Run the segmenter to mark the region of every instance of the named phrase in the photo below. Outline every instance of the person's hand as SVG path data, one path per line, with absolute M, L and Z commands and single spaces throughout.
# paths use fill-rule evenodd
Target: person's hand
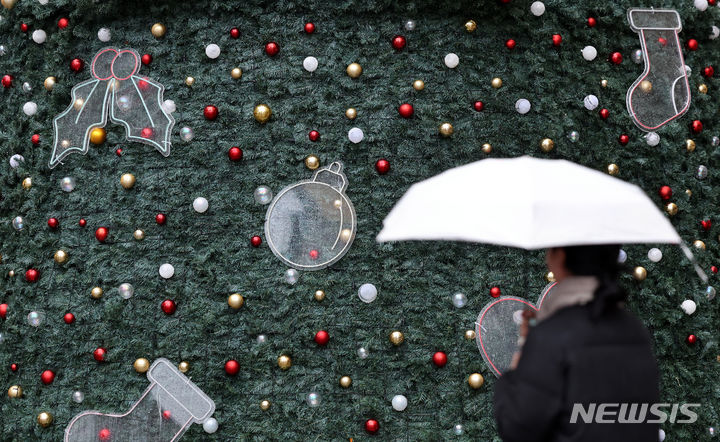
M 515 352 L 512 358 L 510 365 L 510 370 L 516 370 L 521 354 L 521 350 L 524 343 L 529 332 L 531 324 L 536 316 L 536 312 L 533 310 L 529 310 L 527 309 L 523 311 L 522 318 L 524 319 L 520 325 L 519 333 L 518 344 L 519 349 Z

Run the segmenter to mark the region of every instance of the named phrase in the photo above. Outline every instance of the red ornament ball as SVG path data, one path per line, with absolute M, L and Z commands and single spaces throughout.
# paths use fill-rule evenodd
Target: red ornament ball
M 713 265 L 712 267 L 711 265 L 711 269 L 712 273 L 718 273 L 718 267 Z
M 13 77 L 10 75 L 7 74 L 2 77 L 1 84 L 6 88 L 10 88 L 12 85 Z
M 5 319 L 7 314 L 8 306 L 8 304 L 4 303 L 2 304 L 0 304 L 0 318 Z
M 699 44 L 697 40 L 695 39 L 689 39 L 687 43 L 688 49 L 692 51 L 696 51 L 699 47 Z
M 712 6 L 715 6 L 717 2 L 715 1 L 717 0 L 708 0 L 708 4 Z
M 629 136 L 625 134 L 621 134 L 618 140 L 621 145 L 627 145 L 629 142 Z
M 95 235 L 96 239 L 100 242 L 105 242 L 109 234 L 109 229 L 105 227 L 100 227 L 96 229 Z
M 69 22 L 69 20 L 68 19 L 63 17 L 59 19 L 57 24 L 59 29 L 64 29 L 68 26 Z
M 414 109 L 412 105 L 408 103 L 403 103 L 405 104 L 400 105 L 398 109 L 399 114 L 404 118 L 411 118 L 414 112 Z
M 260 246 L 262 243 L 262 239 L 260 236 L 256 235 L 253 235 L 250 241 L 251 246 L 256 248 Z
M 148 90 L 150 85 L 149 84 L 145 79 L 142 79 L 138 81 L 138 85 L 139 89 L 144 91 Z M 152 61 L 152 57 L 150 55 L 146 54 L 149 58 L 146 59 L 148 63 L 143 62 L 144 64 L 148 64 Z M 143 58 L 145 57 L 144 55 Z
M 316 130 L 311 130 L 308 135 L 308 138 L 312 141 L 314 142 L 319 140 L 320 138 L 320 133 Z
M 203 114 L 204 112 L 204 117 L 208 120 L 214 120 L 217 118 L 218 114 L 218 108 L 213 105 L 209 105 L 204 108 Z
M 265 48 L 265 52 L 270 56 L 274 56 L 278 54 L 280 49 L 278 44 L 275 42 L 270 42 L 266 43 Z
M 686 342 L 691 345 L 696 343 L 697 342 L 697 338 L 696 335 L 692 334 L 691 334 L 686 338 Z
M 32 144 L 37 145 L 40 143 L 40 138 L 39 134 L 34 134 L 33 136 L 32 134 L 31 140 Z
M 368 419 L 365 423 L 365 429 L 368 433 L 373 434 L 377 433 L 379 430 L 379 424 L 377 420 L 373 419 Z
M 495 286 L 490 289 L 490 295 L 494 298 L 496 298 L 500 296 L 501 295 L 501 291 L 499 287 Z
M 328 332 L 324 330 L 319 330 L 315 335 L 314 339 L 317 344 L 321 346 L 324 346 L 328 344 L 330 337 Z
M 141 130 L 141 137 L 146 138 L 150 138 L 152 137 L 154 133 L 151 127 L 146 127 Z
M 559 34 L 554 34 L 552 37 L 552 42 L 555 47 L 559 47 L 561 45 L 562 41 L 562 36 Z
M 148 65 L 152 62 L 153 58 L 152 55 L 148 54 L 143 54 L 141 58 L 141 60 L 142 64 L 147 65 Z
M 311 249 L 309 253 L 309 257 L 313 260 L 317 260 L 319 256 L 319 251 L 315 249 Z
M 107 350 L 105 348 L 99 347 L 93 351 L 93 356 L 96 361 L 100 361 L 100 362 L 105 360 L 107 354 Z
M 123 152 L 122 148 L 117 148 L 115 151 L 116 155 L 119 157 L 121 157 Z
M 53 218 L 49 218 L 47 222 L 49 228 L 54 230 L 58 228 L 59 226 L 59 222 L 57 218 L 51 217 Z
M 659 190 L 659 194 L 662 199 L 664 200 L 668 200 L 671 198 L 673 193 L 671 187 L 666 185 L 663 185 Z
M 610 56 L 610 60 L 613 64 L 618 65 L 622 63 L 623 59 L 622 54 L 619 52 L 613 52 Z
M 394 49 L 398 50 L 402 50 L 406 45 L 406 40 L 404 36 L 400 35 L 395 35 L 397 36 L 393 37 L 392 42 L 391 42 Z
M 442 367 L 446 365 L 447 361 L 447 356 L 444 352 L 440 351 L 433 353 L 432 361 L 435 366 L 440 367 Z
M 98 436 L 101 441 L 109 441 L 111 436 L 111 431 L 107 428 L 103 428 L 98 432 Z
M 711 229 L 712 225 L 712 224 L 711 220 L 701 220 L 700 223 L 704 231 L 708 231 Z
M 161 308 L 163 312 L 167 315 L 171 315 L 175 312 L 177 307 L 175 302 L 173 300 L 167 299 L 161 303 Z
M 236 360 L 232 359 L 226 362 L 224 368 L 227 374 L 233 376 L 237 375 L 239 372 L 240 368 L 239 364 Z
M 610 113 L 608 109 L 604 108 L 600 110 L 599 114 L 602 119 L 606 120 L 610 115 Z
M 27 282 L 33 283 L 37 281 L 39 277 L 39 273 L 36 269 L 32 268 L 31 268 L 27 270 L 25 274 L 25 278 Z
M 162 415 L 163 419 L 168 420 L 170 419 L 172 415 L 170 410 L 164 410 L 162 413 Z
M 19 367 L 18 364 L 14 363 L 13 362 L 10 366 L 11 371 L 15 372 L 17 371 Z
M 509 39 L 505 42 L 505 46 L 510 50 L 514 49 L 516 46 L 516 41 L 513 39 Z
M 50 370 L 46 370 L 42 372 L 41 376 L 41 380 L 43 384 L 48 385 L 53 382 L 53 381 L 55 377 L 55 373 Z
M 240 34 L 240 32 L 238 28 L 234 27 L 230 30 L 230 36 L 234 39 L 235 39 L 239 38 Z
M 475 101 L 473 104 L 474 111 L 475 110 L 479 112 L 482 111 L 484 107 L 484 103 L 481 101 Z
M 709 78 L 714 76 L 714 69 L 712 66 L 708 66 L 703 69 L 703 74 L 704 76 Z
M 376 160 L 375 168 L 377 172 L 381 175 L 383 175 L 387 174 L 390 170 L 390 162 L 387 160 L 383 158 Z
M 75 320 L 75 316 L 73 313 L 67 312 L 63 317 L 64 322 L 67 324 L 72 324 Z
M 311 22 L 309 22 L 304 25 L 304 31 L 308 34 L 312 34 L 315 30 L 315 25 Z
M 238 146 L 234 146 L 230 148 L 228 152 L 228 156 L 231 161 L 236 162 L 242 160 L 243 156 L 243 152 Z
M 589 17 L 587 20 L 587 25 L 590 27 L 595 27 L 597 23 L 597 20 L 593 17 Z
M 87 223 L 87 221 L 86 220 L 81 218 L 78 223 L 80 227 L 85 227 Z
M 702 132 L 703 128 L 703 125 L 701 121 L 699 120 L 694 120 L 691 124 L 691 128 L 694 133 L 698 133 Z
M 667 44 L 667 40 L 665 38 L 661 37 L 658 38 L 658 42 L 661 46 L 665 47 Z
M 25 33 L 30 29 L 26 23 L 21 23 L 20 28 L 21 31 Z
M 155 217 L 155 220 L 158 225 L 165 225 L 167 219 L 166 215 L 162 213 L 158 213 Z
M 84 61 L 78 58 L 74 58 L 71 62 L 70 65 L 70 69 L 74 72 L 80 72 L 84 67 Z

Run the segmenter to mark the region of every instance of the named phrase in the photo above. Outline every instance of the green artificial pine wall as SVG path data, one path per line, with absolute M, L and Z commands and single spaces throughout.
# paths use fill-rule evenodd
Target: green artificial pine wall
M 489 157 L 533 156 L 568 159 L 598 170 L 617 163 L 620 177 L 640 186 L 662 207 L 657 189 L 669 184 L 679 211 L 671 220 L 687 243 L 702 239 L 708 248 L 695 251 L 705 270 L 718 263 L 718 226 L 705 233 L 698 223 L 705 218 L 718 223 L 718 147 L 710 141 L 720 133 L 718 114 L 719 80 L 701 76 L 704 67 L 718 63 L 719 41 L 709 39 L 711 25 L 720 18 L 717 6 L 699 12 L 690 1 L 547 1 L 544 16 L 530 14 L 530 0 L 492 1 L 202 1 L 51 0 L 46 6 L 34 0 L 20 0 L 12 10 L 0 9 L 1 73 L 14 76 L 13 86 L 0 91 L 0 303 L 8 304 L 7 319 L 0 319 L 0 387 L 22 386 L 22 399 L 0 398 L 0 440 L 60 440 L 71 417 L 86 409 L 122 413 L 138 398 L 149 382 L 131 366 L 140 357 L 188 361 L 192 380 L 216 402 L 219 431 L 211 436 L 194 424 L 185 440 L 366 440 L 365 419 L 379 420 L 378 440 L 498 440 L 492 414 L 494 377 L 484 364 L 474 341 L 463 338 L 496 285 L 505 293 L 536 301 L 546 281 L 542 252 L 444 242 L 377 244 L 374 239 L 386 214 L 411 184 L 452 167 Z M 648 268 L 646 281 L 624 278 L 632 308 L 652 331 L 662 374 L 662 401 L 703 403 L 697 424 L 664 424 L 669 441 L 709 440 L 709 427 L 720 427 L 719 300 L 706 301 L 703 286 L 677 248 L 665 245 L 660 263 L 649 262 L 645 245 L 627 247 L 628 265 Z M 108 123 L 108 141 L 49 170 L 53 118 L 69 105 L 71 87 L 88 78 L 91 57 L 104 46 L 131 47 L 154 58 L 139 72 L 165 85 L 165 97 L 177 103 L 171 155 L 165 158 L 150 146 L 125 141 L 123 127 Z M 348 254 L 330 269 L 303 273 L 295 286 L 284 282 L 285 267 L 266 246 L 251 248 L 249 237 L 262 234 L 266 207 L 254 202 L 253 189 L 267 184 L 274 192 L 313 175 L 302 162 L 309 153 L 318 155 L 323 165 L 342 160 L 349 182 L 347 193 L 358 213 L 358 234 Z M 640 41 L 626 21 L 626 9 L 635 6 L 677 8 L 683 20 L 682 42 L 697 38 L 699 50 L 683 50 L 691 72 L 692 105 L 687 115 L 659 130 L 660 144 L 651 148 L 627 115 L 624 93 L 644 68 L 630 59 Z M 357 298 L 358 286 L 368 281 L 379 288 L 378 300 L 367 305 Z M 253 120 L 253 107 L 262 102 L 273 108 L 273 118 L 264 126 Z M 227 307 L 227 296 L 235 291 L 245 295 L 245 305 L 236 312 Z M 410 402 L 405 412 L 393 412 L 389 399 L 403 393 Z M 678 307 L 685 298 L 698 301 L 698 312 L 688 317 Z M 330 332 L 330 345 L 320 349 L 312 338 L 320 328 Z M 437 369 L 429 360 L 438 349 L 448 353 L 448 365 Z M 482 372 L 486 385 L 475 391 L 466 382 L 470 373 Z M 158 274 L 158 267 L 167 261 L 175 266 L 175 276 L 166 282 Z M 27 313 L 42 310 L 46 319 L 37 329 L 27 324 Z M 198 195 L 209 199 L 210 210 L 199 215 L 191 207 Z M 581 102 L 588 93 L 600 97 L 599 110 L 587 111 Z M 396 110 L 403 101 L 414 104 L 415 116 L 404 120 Z M 222 367 L 232 357 L 240 363 L 240 374 L 230 378 Z M 390 160 L 392 172 L 380 176 L 373 166 L 380 157 Z M 122 173 L 134 173 L 138 183 L 128 191 L 119 185 Z M 362 77 L 352 80 L 344 70 L 353 61 L 363 65 Z M 353 145 L 346 135 L 351 127 L 361 127 L 366 139 Z M 35 417 L 44 410 L 55 416 L 50 428 L 39 427 Z M 177 312 L 169 317 L 159 309 L 162 299 L 176 300 Z M 586 62 L 579 51 L 588 44 L 598 48 L 597 60 Z M 58 182 L 67 175 L 78 182 L 73 193 L 62 192 Z M 238 145 L 245 151 L 241 163 L 228 161 L 227 150 Z M 529 99 L 533 110 L 522 116 L 513 108 L 519 98 Z M 449 51 L 460 55 L 459 67 L 449 70 L 442 61 Z M 469 302 L 462 310 L 452 306 L 451 295 L 466 292 Z M 117 287 L 128 281 L 136 291 L 130 300 L 120 298 Z M 313 74 L 301 68 L 304 57 L 313 55 L 320 65 Z M 397 52 L 389 42 L 397 33 L 407 37 L 407 48 Z M 203 49 L 212 42 L 221 46 L 221 57 L 211 61 Z M 282 372 L 275 362 L 282 353 L 292 356 L 293 367 Z M 165 37 L 157 40 L 149 30 L 156 21 L 168 26 Z M 203 107 L 216 104 L 220 116 L 212 122 L 203 118 Z M 396 348 L 387 339 L 393 329 L 405 333 L 405 342 Z M 42 385 L 39 373 L 50 368 L 58 375 L 52 385 Z M 452 122 L 455 134 L 446 139 L 437 134 L 440 123 Z M 311 390 L 321 394 L 321 405 L 311 409 L 304 400 Z M 93 234 L 100 225 L 110 228 L 107 243 L 98 243 Z M 68 65 L 76 56 L 87 62 L 84 71 L 73 74 Z M 183 125 L 194 129 L 194 140 L 184 144 L 178 136 Z M 555 150 L 543 154 L 538 145 L 545 136 L 555 140 Z M 107 45 L 96 38 L 99 27 L 109 27 L 113 37 Z M 263 52 L 267 41 L 277 41 L 281 51 L 273 58 Z M 58 248 L 69 252 L 69 262 L 59 266 L 52 258 Z M 28 267 L 40 270 L 39 281 L 28 284 L 23 276 Z M 47 31 L 47 41 L 39 46 L 30 37 L 36 28 Z M 99 346 L 109 349 L 106 362 L 96 362 L 91 354 Z M 38 114 L 28 117 L 21 110 L 26 101 L 37 102 Z M 705 124 L 701 134 L 691 134 L 688 123 L 697 118 Z M 705 181 L 694 178 L 699 164 L 710 168 Z M 26 160 L 14 170 L 7 160 L 18 153 Z M 606 61 L 615 50 L 625 57 L 619 66 Z M 26 219 L 22 232 L 10 226 L 16 215 Z M 58 78 L 50 93 L 42 85 L 48 75 Z M 100 301 L 89 296 L 95 285 L 106 290 Z M 347 390 L 337 384 L 343 374 L 354 380 Z M 82 405 L 70 399 L 76 389 L 86 394 Z M 312 36 L 302 32 L 307 20 L 318 27 Z M 354 122 L 343 115 L 349 106 L 358 109 Z M 77 315 L 74 325 L 62 322 L 66 311 Z M 49 217 L 59 218 L 60 230 L 48 229 Z M 464 30 L 469 18 L 479 24 L 475 33 Z M 156 225 L 154 216 L 167 213 L 167 225 Z M 328 293 L 321 303 L 312 298 L 318 288 Z M 239 81 L 229 75 L 236 65 L 244 71 Z M 552 47 L 552 34 L 562 34 L 561 47 Z M 367 360 L 356 356 L 359 346 L 370 350 Z M 406 19 L 416 20 L 415 31 L 402 28 Z M 136 228 L 146 232 L 143 242 L 132 238 Z M 311 129 L 320 131 L 320 141 L 307 140 Z M 61 16 L 70 19 L 66 30 L 56 27 Z M 413 90 L 415 79 L 425 80 L 425 90 Z M 690 333 L 699 337 L 695 346 L 684 343 Z M 684 148 L 689 137 L 697 144 L 693 153 Z M 503 78 L 502 88 L 491 88 L 493 77 Z M 611 113 L 606 121 L 597 116 L 603 106 Z M 267 412 L 258 406 L 266 398 L 273 403 Z M 574 144 L 566 135 L 575 129 L 580 137 Z M 510 37 L 518 43 L 513 51 L 504 46 Z M 477 99 L 486 105 L 480 113 L 472 108 Z M 230 38 L 231 27 L 240 28 L 240 38 Z M 483 143 L 492 143 L 492 154 L 482 153 Z M 455 424 L 464 426 L 464 435 L 454 436 Z M 622 133 L 630 136 L 627 146 L 617 142 Z M 708 94 L 697 93 L 701 82 L 708 86 Z M 185 85 L 187 75 L 196 78 L 192 88 Z M 21 186 L 31 176 L 32 189 Z M 29 140 L 39 133 L 39 146 Z

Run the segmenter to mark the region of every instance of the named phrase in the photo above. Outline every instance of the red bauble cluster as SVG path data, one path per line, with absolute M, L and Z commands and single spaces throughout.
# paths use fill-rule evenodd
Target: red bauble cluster
M 278 44 L 275 42 L 270 42 L 266 43 L 265 48 L 265 52 L 270 56 L 274 56 L 278 54 L 280 49 Z
M 214 120 L 217 118 L 218 114 L 218 109 L 216 106 L 212 105 L 207 105 L 209 106 L 205 106 L 203 113 L 205 118 L 208 120 Z
M 406 40 L 404 36 L 400 35 L 395 35 L 397 36 L 393 37 L 392 42 L 391 42 L 394 49 L 398 50 L 402 50 L 406 45 Z
M 328 332 L 324 330 L 320 330 L 315 334 L 314 339 L 317 344 L 321 346 L 324 346 L 328 344 L 330 337 Z
M 599 111 L 599 116 L 604 120 L 606 120 L 610 115 L 610 113 L 608 109 L 606 108 L 604 108 Z
M 59 19 L 57 24 L 59 29 L 64 29 L 68 26 L 69 22 L 69 20 L 68 19 L 63 17 Z
M 239 363 L 236 360 L 232 359 L 226 362 L 224 367 L 225 371 L 228 375 L 234 376 L 238 374 L 240 369 Z
M 697 40 L 695 39 L 689 39 L 687 43 L 688 49 L 692 51 L 696 51 L 699 47 L 699 44 Z
M 74 72 L 80 72 L 84 67 L 84 63 L 83 59 L 75 58 L 71 61 L 70 65 L 70 69 Z
M 713 77 L 714 75 L 714 69 L 712 66 L 708 66 L 703 69 L 703 75 L 708 78 Z
M 691 124 L 691 129 L 694 133 L 698 133 L 702 132 L 703 128 L 703 125 L 701 121 L 699 120 L 694 120 Z
M 373 434 L 377 433 L 378 432 L 380 427 L 378 421 L 374 419 L 368 419 L 365 423 L 365 429 L 368 433 Z
M 495 286 L 490 289 L 490 295 L 494 298 L 496 298 L 500 296 L 501 295 L 501 291 L 499 287 Z
M 171 315 L 176 311 L 177 307 L 176 303 L 172 300 L 169 299 L 165 300 L 161 303 L 161 308 L 163 312 L 167 315 Z
M 414 112 L 414 109 L 412 105 L 408 103 L 403 103 L 403 104 L 399 106 L 398 111 L 400 115 L 404 118 L 411 118 Z
M 712 225 L 712 224 L 711 220 L 707 219 L 709 220 L 701 220 L 700 223 L 703 230 L 707 232 L 708 231 L 711 229 Z
M 8 309 L 8 304 L 4 303 L 3 303 L 1 304 L 0 305 L 0 318 L 5 319 L 6 319 L 6 317 Z
M 87 221 L 86 220 L 81 218 L 78 223 L 80 227 L 85 227 L 87 223 Z
M 67 312 L 63 317 L 64 322 L 67 324 L 72 324 L 75 320 L 75 316 L 73 313 Z
M 309 22 L 304 25 L 304 30 L 307 34 L 311 34 L 314 33 L 315 29 L 315 27 L 314 23 L 310 22 Z
M 39 134 L 34 134 L 33 136 L 32 134 L 31 140 L 32 144 L 37 145 L 40 143 L 40 138 Z
M 152 55 L 146 53 L 141 56 L 141 61 L 143 65 L 148 65 L 152 62 L 153 58 Z
M 552 37 L 552 42 L 555 47 L 559 47 L 561 45 L 562 41 L 562 36 L 559 34 L 554 34 Z
M 53 382 L 53 381 L 55 377 L 55 373 L 50 370 L 46 370 L 42 372 L 41 376 L 41 380 L 43 384 L 48 385 Z
M 107 351 L 104 347 L 99 347 L 94 350 L 93 355 L 93 356 L 95 360 L 100 362 L 104 361 L 107 355 Z
M 390 170 L 390 162 L 387 160 L 383 158 L 376 160 L 375 168 L 377 172 L 381 175 L 387 174 Z
M 444 352 L 440 351 L 433 353 L 432 361 L 434 365 L 438 367 L 442 367 L 446 365 L 447 361 L 447 356 Z
M 25 278 L 27 282 L 33 283 L 37 281 L 39 277 L 39 271 L 33 268 L 29 268 L 25 273 Z
M 109 229 L 105 227 L 100 227 L 96 229 L 95 234 L 96 239 L 100 242 L 104 242 L 107 240 L 109 233 Z
M 262 239 L 260 236 L 256 235 L 254 235 L 253 237 L 252 235 L 250 242 L 251 246 L 256 248 L 260 246 L 262 243 Z
M 311 130 L 308 135 L 309 140 L 314 142 L 319 140 L 320 138 L 320 133 L 316 130 Z
M 475 110 L 479 112 L 482 111 L 484 107 L 484 103 L 481 101 L 475 101 L 473 104 L 474 111 Z
M 697 342 L 697 338 L 696 335 L 692 334 L 691 334 L 687 336 L 686 341 L 688 344 L 692 345 L 696 343 Z
M 613 52 L 610 56 L 609 61 L 610 59 L 610 62 L 616 65 L 618 65 L 622 63 L 623 59 L 622 54 L 619 52 Z
M 239 38 L 240 34 L 240 32 L 238 28 L 234 27 L 230 30 L 230 36 L 234 39 L 235 39 Z
M 49 218 L 47 222 L 49 228 L 54 230 L 58 228 L 59 228 L 59 222 L 57 218 L 51 217 L 53 218 Z
M 510 50 L 514 49 L 516 46 L 516 41 L 513 39 L 509 39 L 505 42 L 505 46 Z
M 671 187 L 666 185 L 663 185 L 659 190 L 659 194 L 662 199 L 664 200 L 668 200 L 671 198 L 673 193 Z
M 7 74 L 2 77 L 1 84 L 6 88 L 10 88 L 12 85 L 13 77 L 10 75 Z
M 629 136 L 625 134 L 621 134 L 618 139 L 619 143 L 622 145 L 627 145 L 629 142 Z
M 588 17 L 587 21 L 587 25 L 590 27 L 595 27 L 597 23 L 597 20 L 593 17 Z
M 243 152 L 238 146 L 234 146 L 230 148 L 228 152 L 228 156 L 231 161 L 236 162 L 242 160 L 243 156 Z

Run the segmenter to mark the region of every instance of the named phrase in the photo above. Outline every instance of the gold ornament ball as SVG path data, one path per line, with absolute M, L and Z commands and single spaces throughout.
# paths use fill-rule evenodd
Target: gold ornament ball
M 292 361 L 290 357 L 286 355 L 280 355 L 277 360 L 278 366 L 280 369 L 285 370 L 289 369 L 292 365 Z
M 37 417 L 37 421 L 40 426 L 44 428 L 45 428 L 51 425 L 53 420 L 53 416 L 50 413 L 46 412 L 41 412 Z
M 468 383 L 471 388 L 476 389 L 480 388 L 484 383 L 484 379 L 482 375 L 479 373 L 472 373 L 468 378 Z
M 309 155 L 304 159 L 304 163 L 306 167 L 310 170 L 315 170 L 320 166 L 320 162 L 319 158 L 315 155 Z
M 465 24 L 464 26 L 467 32 L 473 32 L 477 29 L 477 25 L 475 21 L 473 20 L 468 20 Z
M 139 229 L 138 229 L 134 231 L 133 235 L 134 239 L 138 240 L 139 241 L 143 240 L 145 238 L 145 234 L 143 230 Z
M 549 138 L 545 138 L 541 140 L 540 146 L 542 151 L 546 153 L 550 152 L 554 147 L 554 141 Z
M 609 175 L 616 176 L 619 174 L 619 168 L 616 164 L 612 163 L 607 166 L 607 172 Z
M 48 76 L 44 81 L 44 86 L 47 91 L 52 91 L 56 84 L 56 78 L 53 76 Z
M 349 76 L 354 79 L 358 78 L 362 73 L 362 68 L 360 64 L 356 63 L 350 63 L 352 64 L 348 65 L 346 71 L 348 76 Z
M 439 132 L 442 136 L 446 137 L 450 137 L 453 133 L 454 129 L 451 123 L 446 122 L 441 124 L 439 128 Z
M 12 9 L 15 5 L 17 1 L 18 0 L 0 0 L 0 3 L 7 9 Z
M 133 367 L 137 373 L 143 373 L 147 372 L 150 366 L 150 363 L 148 359 L 144 358 L 139 358 L 134 361 L 133 366 Z
M 91 130 L 90 138 L 90 142 L 96 145 L 103 144 L 106 140 L 106 132 L 104 128 L 95 128 Z
M 633 275 L 634 279 L 638 281 L 642 281 L 646 279 L 647 275 L 647 271 L 644 267 L 640 266 L 636 266 L 633 271 Z
M 692 195 L 692 191 L 690 189 L 686 189 L 685 192 L 688 197 L 691 197 Z
M 687 139 L 685 143 L 686 150 L 690 152 L 692 152 L 695 150 L 696 146 L 696 145 L 695 141 L 691 139 Z
M 189 76 L 185 78 L 185 84 L 190 87 L 193 86 L 193 85 L 195 81 L 194 77 L 190 76 Z
M 342 229 L 341 232 L 340 237 L 342 241 L 347 242 L 349 241 L 352 235 L 352 231 L 350 229 L 344 228 L 346 229 Z
M 103 295 L 103 289 L 99 287 L 94 287 L 91 291 L 91 297 L 95 299 L 100 299 Z
M 238 293 L 234 293 L 229 296 L 227 301 L 229 306 L 233 309 L 237 310 L 241 308 L 244 304 L 244 300 L 243 296 Z
M 484 143 L 482 146 L 482 152 L 486 154 L 490 154 L 492 151 L 492 145 L 489 143 Z
M 390 341 L 393 345 L 398 346 L 402 344 L 404 340 L 404 335 L 402 332 L 398 331 L 394 331 L 390 334 L 389 339 Z
M 80 111 L 82 108 L 84 104 L 84 100 L 82 98 L 78 98 L 73 102 L 73 106 L 75 110 Z
M 22 185 L 22 187 L 27 190 L 29 190 L 32 186 L 32 178 L 28 177 L 27 177 L 23 180 Z
M 693 245 L 696 249 L 701 250 L 705 250 L 706 248 L 706 247 L 705 243 L 701 240 L 695 240 L 693 243 Z
M 652 90 L 652 83 L 648 80 L 642 80 L 640 84 L 640 88 L 643 92 L 648 93 L 650 93 Z
M 496 77 L 492 79 L 491 84 L 493 88 L 498 89 L 501 87 L 502 87 L 503 83 L 502 79 L 498 77 Z
M 186 373 L 188 372 L 190 368 L 190 364 L 188 362 L 184 361 L 181 361 L 178 366 L 178 370 L 182 373 Z
M 342 376 L 339 381 L 340 386 L 344 388 L 348 388 L 351 386 L 352 382 L 351 378 L 348 376 Z
M 666 205 L 665 208 L 666 213 L 667 213 L 672 216 L 676 215 L 678 211 L 678 206 L 674 203 L 670 203 Z
M 476 334 L 474 330 L 469 329 L 465 331 L 464 336 L 466 340 L 472 340 L 476 338 Z
M 604 79 L 602 79 L 601 81 L 601 85 L 604 89 L 605 88 L 608 86 L 608 80 Z
M 129 173 L 126 173 L 121 176 L 120 182 L 122 187 L 126 189 L 131 189 L 135 184 L 136 180 L 134 175 Z
M 420 91 L 424 90 L 425 86 L 425 84 L 423 80 L 418 80 L 420 79 L 413 81 L 413 87 L 416 91 Z
M 708 86 L 705 84 L 700 84 L 698 87 L 698 91 L 703 94 L 706 94 L 708 91 Z
M 549 282 L 555 282 L 555 277 L 553 272 L 547 272 L 545 276 L 546 281 Z
M 65 263 L 68 259 L 68 254 L 63 250 L 57 250 L 54 255 L 54 259 L 56 263 L 61 264 Z
M 231 70 L 231 77 L 234 79 L 240 79 L 242 76 L 242 71 L 240 68 L 236 67 Z
M 355 108 L 348 108 L 347 110 L 346 108 L 345 115 L 347 119 L 354 120 L 357 116 L 357 112 Z
M 160 23 L 156 23 L 152 26 L 151 31 L 152 35 L 157 38 L 160 38 L 164 36 L 166 32 L 166 26 Z
M 21 387 L 17 385 L 12 385 L 8 390 L 8 396 L 11 398 L 18 398 L 22 397 L 23 391 Z
M 261 123 L 265 123 L 271 118 L 272 112 L 269 106 L 265 104 L 260 104 L 255 107 L 253 113 L 254 117 L 257 121 Z
M 314 299 L 319 302 L 325 299 L 326 295 L 324 291 L 322 290 L 316 290 L 314 294 Z
M 261 410 L 266 411 L 270 408 L 271 404 L 272 403 L 268 400 L 263 400 L 262 402 L 261 400 L 260 406 Z

